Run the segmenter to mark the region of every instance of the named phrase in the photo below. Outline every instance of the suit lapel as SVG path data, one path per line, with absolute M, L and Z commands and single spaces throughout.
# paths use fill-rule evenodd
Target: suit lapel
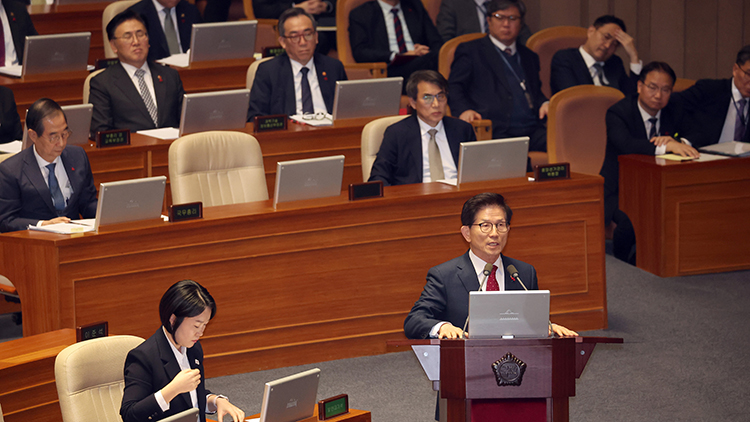
M 503 62 L 495 45 L 490 39 L 489 35 L 485 37 L 482 45 L 483 55 L 487 61 L 489 69 L 492 69 L 492 73 L 494 76 L 495 83 L 500 85 L 505 92 L 510 92 L 510 86 L 508 80 L 508 74 L 505 63 Z M 495 90 L 499 91 L 500 89 Z
M 373 1 L 365 4 L 370 4 L 370 14 L 374 17 L 375 23 L 373 29 L 375 33 L 371 36 L 377 41 L 376 48 L 390 51 L 390 46 L 388 41 L 388 37 L 385 20 L 381 9 L 377 1 Z
M 61 155 L 61 160 L 64 168 L 68 177 L 71 188 L 71 195 L 68 202 L 70 209 L 76 208 L 74 204 L 77 204 L 77 197 L 79 192 L 73 188 L 77 186 L 82 186 L 82 182 L 78 178 L 78 174 L 75 170 L 73 164 L 73 160 L 70 156 L 69 148 L 65 148 Z
M 122 94 L 142 113 L 144 117 L 151 121 L 151 117 L 140 94 L 135 85 L 126 72 L 122 65 L 112 66 L 113 72 L 114 86 L 121 91 Z
M 162 333 L 156 335 L 160 358 L 168 379 L 171 380 L 181 371 L 180 367 L 175 357 L 169 342 L 163 332 L 163 328 L 159 328 Z M 178 395 L 184 402 L 184 406 L 186 409 L 192 407 L 192 402 L 188 393 L 183 393 Z
M 583 57 L 578 49 L 575 49 L 574 59 L 576 63 L 575 69 L 581 69 L 580 77 L 584 80 L 593 85 L 594 83 L 593 79 L 589 70 Z
M 57 212 L 52 201 L 50 190 L 45 181 L 37 162 L 32 148 L 27 148 L 24 152 L 25 155 L 24 160 L 23 173 L 30 181 L 37 191 L 37 192 L 53 214 L 56 216 Z
M 457 266 L 457 275 L 459 279 L 464 286 L 467 292 L 476 291 L 480 288 L 480 284 L 476 274 L 472 263 L 467 252 L 463 255 L 463 259 L 459 263 Z M 468 300 L 467 305 L 468 307 Z
M 188 22 L 185 16 L 185 7 L 183 2 L 179 2 L 175 8 L 178 29 L 182 51 L 185 52 L 189 49 L 190 45 L 191 34 L 192 28 L 192 22 Z
M 284 86 L 282 96 L 284 114 L 292 115 L 296 114 L 296 103 L 294 79 L 294 75 L 289 56 L 284 53 L 282 57 L 284 61 L 281 65 L 281 72 L 287 76 L 282 76 L 283 86 Z
M 323 61 L 317 53 L 313 57 L 320 90 L 328 112 L 332 114 L 333 106 L 333 94 L 335 90 L 335 82 L 333 78 L 334 77 L 328 78 L 330 70 L 325 68 Z
M 421 133 L 416 114 L 415 114 L 408 118 L 409 124 L 408 131 L 410 134 L 408 137 L 409 140 L 408 145 L 408 152 L 412 158 L 412 164 L 413 168 L 419 169 L 418 171 L 420 183 L 424 177 L 423 170 L 422 143 Z
M 649 139 L 646 131 L 645 124 L 642 118 L 638 104 L 637 95 L 633 100 L 631 105 L 632 109 L 631 115 L 632 117 L 631 126 L 637 128 L 638 136 L 641 139 Z M 663 127 L 664 122 L 663 118 L 665 113 L 662 113 L 662 122 L 660 122 Z
M 167 88 L 159 69 L 153 63 L 149 63 L 150 70 L 156 98 L 157 112 L 157 127 L 160 127 L 167 117 L 166 114 L 169 111 L 165 105 L 167 102 Z M 159 105 L 164 105 L 163 107 Z
M 444 116 L 443 121 L 444 127 L 450 150 L 455 164 L 458 166 L 458 159 L 460 147 L 460 143 L 467 141 L 464 139 L 459 139 L 460 135 L 453 124 L 455 122 L 450 118 Z
M 399 6 L 403 8 L 403 12 L 406 23 L 407 29 L 412 40 L 415 44 L 419 43 L 424 44 L 421 35 L 421 23 L 419 19 L 419 15 L 411 4 L 406 2 L 401 1 Z
M 169 49 L 159 17 L 159 15 L 152 1 L 148 1 L 145 6 L 147 11 L 146 16 L 149 31 L 149 41 L 151 45 L 151 49 L 157 47 L 169 55 Z

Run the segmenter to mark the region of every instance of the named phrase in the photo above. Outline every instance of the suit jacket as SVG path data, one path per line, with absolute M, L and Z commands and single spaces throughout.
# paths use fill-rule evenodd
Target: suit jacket
M 170 56 L 168 44 L 161 24 L 161 20 L 154 5 L 152 0 L 142 0 L 129 8 L 143 16 L 148 30 L 150 47 L 149 49 L 148 60 L 152 61 L 164 58 Z M 185 0 L 180 0 L 175 8 L 177 19 L 177 29 L 183 53 L 190 48 L 192 28 L 193 23 L 202 23 L 201 14 L 194 5 Z
M 159 420 L 191 408 L 192 404 L 189 393 L 183 393 L 177 396 L 169 403 L 170 407 L 168 411 L 163 412 L 157 402 L 154 394 L 169 383 L 181 370 L 162 328 L 161 326 L 153 335 L 137 347 L 129 352 L 126 358 L 124 370 L 124 378 L 125 384 L 120 414 L 124 422 L 140 422 L 150 420 Z M 212 393 L 205 388 L 205 373 L 203 367 L 203 353 L 201 343 L 197 342 L 193 347 L 187 349 L 187 356 L 191 369 L 199 369 L 201 376 L 201 381 L 196 389 L 201 421 L 205 422 L 206 396 Z
M 53 205 L 51 194 L 36 160 L 32 147 L 30 147 L 0 163 L 0 232 L 26 230 L 29 224 L 35 225 L 41 220 L 49 220 L 59 216 Z M 97 195 L 87 155 L 81 147 L 68 145 L 60 155 L 73 191 L 63 215 L 72 219 L 85 218 L 92 218 L 96 217 Z
M 481 114 L 483 118 L 492 120 L 494 137 L 501 137 L 509 129 L 513 104 L 513 99 L 509 84 L 517 84 L 514 76 L 508 71 L 495 46 L 488 36 L 476 40 L 460 44 L 456 50 L 449 79 L 450 94 L 449 103 L 453 115 L 458 116 L 465 111 L 471 109 Z M 534 106 L 534 113 L 538 115 L 539 108 L 547 99 L 542 92 L 539 74 L 540 65 L 538 55 L 524 46 L 517 44 L 517 54 L 520 54 L 521 65 L 526 77 L 527 92 L 531 95 Z
M 39 35 L 36 30 L 26 8 L 26 5 L 21 2 L 14 0 L 2 0 L 3 6 L 7 15 L 11 33 L 19 64 L 22 64 L 25 46 L 25 37 L 29 35 Z
M 278 19 L 283 12 L 292 7 L 293 2 L 282 0 L 253 0 L 252 2 L 254 15 L 256 19 Z M 328 3 L 328 10 L 318 15 L 313 15 L 316 19 L 320 17 L 335 17 L 335 11 L 336 1 L 332 0 L 322 0 L 326 3 Z
M 91 126 L 92 135 L 98 131 L 118 129 L 127 129 L 134 131 L 166 127 L 179 127 L 181 110 L 184 91 L 180 77 L 176 70 L 149 61 L 150 72 L 152 76 L 157 106 L 157 126 L 155 126 L 139 92 L 122 65 L 112 65 L 103 72 L 91 79 L 89 102 L 94 105 Z
M 588 84 L 593 86 L 594 82 L 589 70 L 578 48 L 571 48 L 558 51 L 553 57 L 551 63 L 551 90 L 553 94 L 569 87 Z M 629 76 L 625 69 L 621 58 L 614 54 L 610 59 L 605 62 L 603 67 L 605 76 L 609 82 L 609 86 L 620 90 L 626 95 L 636 93 L 639 75 L 633 74 Z
M 717 143 L 721 135 L 729 106 L 732 100 L 732 79 L 726 79 L 716 80 L 708 79 L 697 80 L 696 84 L 684 91 L 672 94 L 672 100 L 684 107 L 685 117 L 684 137 L 690 141 L 693 146 L 697 148 Z M 746 130 L 743 142 L 750 142 L 750 130 Z
M 369 1 L 352 10 L 349 17 L 349 36 L 353 57 L 358 62 L 390 62 L 391 51 L 388 39 L 388 35 L 382 10 L 377 1 Z M 400 6 L 403 10 L 405 24 L 414 43 L 429 46 L 431 53 L 437 54 L 442 44 L 442 39 L 421 2 L 417 0 L 401 0 Z
M 272 59 L 259 65 L 256 74 L 252 87 L 250 97 L 250 104 L 248 114 L 248 121 L 256 116 L 263 115 L 285 114 L 290 115 L 296 114 L 296 103 L 294 81 L 290 59 L 288 54 L 284 53 Z M 343 65 L 339 60 L 315 53 L 313 57 L 320 89 L 328 112 L 332 114 L 336 81 L 348 79 Z
M 600 174 L 604 179 L 605 220 L 608 224 L 614 213 L 619 207 L 618 203 L 619 185 L 619 169 L 618 156 L 628 154 L 637 154 L 654 155 L 656 146 L 650 142 L 638 106 L 638 94 L 627 97 L 619 101 L 609 108 L 606 114 L 607 142 L 605 157 Z M 658 136 L 665 135 L 672 136 L 676 133 L 682 133 L 682 110 L 678 104 L 671 102 L 661 111 Z
M 21 124 L 20 117 L 17 111 L 17 107 L 12 90 L 4 86 L 0 86 L 0 144 L 22 139 L 23 135 L 23 128 Z
M 478 291 L 480 284 L 470 259 L 468 250 L 465 254 L 430 269 L 427 275 L 427 282 L 420 297 L 411 310 L 404 322 L 404 330 L 408 339 L 424 339 L 429 337 L 430 330 L 439 322 L 446 321 L 457 327 L 463 327 L 468 315 L 469 291 Z M 520 278 L 529 290 L 538 290 L 538 285 L 535 267 L 528 264 L 505 256 L 501 256 L 504 268 L 511 264 L 517 268 Z M 513 281 L 506 269 L 504 282 L 505 290 L 524 290 L 518 282 Z
M 417 183 L 421 183 L 423 179 L 423 166 L 422 141 L 418 119 L 416 114 L 389 126 L 386 130 L 368 181 L 382 180 L 385 186 Z M 475 141 L 476 137 L 472 126 L 464 121 L 450 117 L 444 117 L 443 124 L 454 163 L 458 163 L 458 157 L 461 142 Z

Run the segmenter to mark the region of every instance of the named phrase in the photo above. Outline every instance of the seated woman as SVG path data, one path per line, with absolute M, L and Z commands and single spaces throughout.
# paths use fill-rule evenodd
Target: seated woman
M 124 371 L 125 387 L 120 412 L 124 422 L 140 422 L 150 420 L 159 420 L 196 406 L 200 410 L 201 421 L 206 422 L 205 413 L 216 413 L 220 422 L 226 414 L 235 422 L 244 421 L 245 413 L 230 403 L 226 396 L 211 393 L 206 389 L 203 368 L 203 352 L 199 339 L 209 321 L 216 314 L 216 304 L 207 290 L 196 281 L 184 280 L 173 284 L 160 299 L 159 312 L 162 325 L 151 337 L 130 352 L 126 358 Z

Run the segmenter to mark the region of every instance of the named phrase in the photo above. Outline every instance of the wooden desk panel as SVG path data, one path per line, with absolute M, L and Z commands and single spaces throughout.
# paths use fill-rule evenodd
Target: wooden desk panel
M 509 255 L 531 263 L 537 267 L 541 286 L 552 291 L 551 311 L 553 320 L 579 330 L 603 328 L 607 326 L 602 211 L 602 178 L 576 174 L 571 180 L 537 183 L 516 179 L 475 184 L 460 189 L 440 184 L 420 184 L 385 188 L 385 198 L 348 202 L 346 196 L 289 204 L 273 211 L 270 201 L 206 208 L 204 220 L 176 223 L 137 224 L 133 229 L 71 237 L 38 232 L 22 232 L 0 235 L 1 272 L 15 282 L 22 300 L 25 335 L 108 319 L 112 333 L 148 336 L 159 326 L 155 311 L 163 291 L 178 279 L 193 278 L 208 286 L 220 309 L 203 341 L 209 377 L 276 367 L 386 352 L 384 340 L 403 337 L 402 322 L 424 286 L 426 269 L 464 253 L 467 247 L 459 232 L 462 202 L 475 194 L 489 190 L 504 193 L 516 213 L 512 233 L 506 250 Z
M 746 217 L 746 210 L 750 208 L 750 158 L 737 158 L 708 162 L 673 162 L 656 159 L 652 156 L 620 156 L 620 208 L 630 217 L 635 229 L 638 250 L 637 263 L 638 267 L 663 277 L 737 270 L 750 268 L 750 256 L 745 252 L 750 246 L 750 221 Z

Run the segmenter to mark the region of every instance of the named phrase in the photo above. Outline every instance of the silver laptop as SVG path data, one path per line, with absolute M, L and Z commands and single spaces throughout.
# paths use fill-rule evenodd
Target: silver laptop
M 162 419 L 161 418 L 161 422 L 196 422 L 200 421 L 199 412 L 198 408 L 191 408 L 184 411 L 166 418 Z
M 190 63 L 205 61 L 236 59 L 253 57 L 254 51 L 257 27 L 257 20 L 243 21 L 212 23 L 193 24 L 190 51 Z
M 183 100 L 179 136 L 187 134 L 213 130 L 222 130 L 243 129 L 246 125 L 250 91 L 246 89 L 186 94 Z
M 79 104 L 77 105 L 71 105 L 61 106 L 66 116 L 68 127 L 72 132 L 67 142 L 70 145 L 88 145 L 89 141 L 89 133 L 93 110 L 93 104 Z M 22 142 L 22 149 L 25 149 L 33 143 L 28 138 L 28 128 L 24 120 L 24 125 Z
M 486 141 L 466 142 L 460 144 L 458 175 L 457 184 L 518 177 L 524 177 L 526 173 L 529 142 L 529 137 L 520 137 Z
M 495 291 L 485 292 L 471 291 L 469 299 L 469 322 L 468 331 L 470 338 L 548 338 L 550 290 L 530 290 L 528 291 Z
M 277 168 L 274 197 L 274 208 L 278 203 L 301 200 L 337 196 L 341 195 L 345 155 L 332 156 L 281 162 L 277 162 Z
M 260 422 L 294 422 L 313 416 L 321 369 L 315 368 L 310 370 L 269 382 L 265 384 L 263 399 L 260 416 Z
M 26 36 L 25 45 L 22 76 L 41 74 L 78 71 L 85 71 L 87 67 L 91 34 L 90 32 L 71 33 L 48 35 Z
M 727 156 L 740 157 L 745 157 L 750 155 L 750 143 L 733 141 L 714 144 L 700 148 L 699 151 L 707 153 Z
M 104 183 L 101 183 L 98 196 L 98 202 L 95 223 L 95 230 L 104 225 L 154 219 L 160 219 L 165 194 L 166 176 L 159 176 Z
M 341 119 L 398 115 L 403 81 L 403 77 L 394 77 L 392 78 L 384 78 L 344 81 L 337 81 L 336 85 L 333 110 L 333 120 Z

